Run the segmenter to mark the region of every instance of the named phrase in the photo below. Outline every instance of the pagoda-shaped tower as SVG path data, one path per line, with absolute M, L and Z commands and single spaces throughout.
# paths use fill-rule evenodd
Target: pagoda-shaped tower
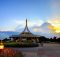
M 24 29 L 22 33 L 20 33 L 20 40 L 21 38 L 30 39 L 36 39 L 40 37 L 41 36 L 35 35 L 32 33 L 30 31 L 28 27 L 27 18 L 26 20 L 26 24 Z
M 14 37 L 14 35 L 9 38 L 17 39 L 21 39 L 19 40 L 26 39 L 31 40 L 34 39 L 36 40 L 41 37 L 37 35 L 35 35 L 29 31 L 28 26 L 27 20 L 26 18 L 26 22 L 24 30 L 18 35 L 15 35 Z

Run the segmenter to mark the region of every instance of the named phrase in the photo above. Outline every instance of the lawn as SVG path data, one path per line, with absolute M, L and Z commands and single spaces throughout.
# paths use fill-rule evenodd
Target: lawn
M 35 43 L 25 42 L 17 42 L 11 41 L 9 42 L 4 42 L 4 46 L 7 47 L 37 47 L 39 45 L 37 43 L 33 44 Z

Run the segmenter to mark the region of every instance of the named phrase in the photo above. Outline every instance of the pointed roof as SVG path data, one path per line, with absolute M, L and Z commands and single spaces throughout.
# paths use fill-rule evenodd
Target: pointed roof
M 14 35 L 10 37 L 12 38 L 13 37 L 17 38 L 15 37 L 20 37 L 18 38 L 22 37 L 20 38 L 27 37 L 25 38 L 29 37 L 27 38 L 31 37 L 29 38 L 34 37 L 41 37 L 39 35 L 35 35 L 29 31 L 27 22 L 27 18 L 26 20 L 26 24 L 24 29 L 23 32 L 22 32 L 18 35 Z
M 26 18 L 26 23 L 25 27 L 23 31 L 20 35 L 20 37 L 38 37 L 38 36 L 33 34 L 29 31 L 27 23 L 27 19 Z
M 26 33 L 28 32 L 31 33 L 28 28 L 27 18 L 26 20 L 26 24 L 24 29 L 23 32 L 27 32 Z

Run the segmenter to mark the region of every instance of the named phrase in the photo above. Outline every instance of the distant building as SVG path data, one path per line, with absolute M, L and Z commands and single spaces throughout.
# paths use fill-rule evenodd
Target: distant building
M 12 41 L 15 40 L 28 40 L 37 41 L 38 43 L 38 38 L 39 40 L 40 36 L 32 34 L 29 30 L 27 24 L 27 18 L 26 20 L 26 25 L 24 31 L 23 29 L 23 33 L 22 31 L 19 35 L 14 35 L 10 36 L 10 38 Z

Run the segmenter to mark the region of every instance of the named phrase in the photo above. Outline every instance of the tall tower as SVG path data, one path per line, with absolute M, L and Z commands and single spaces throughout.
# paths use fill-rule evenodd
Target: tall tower
M 26 21 L 26 26 L 28 29 L 27 22 L 27 18 Z
M 26 18 L 26 23 L 25 28 L 23 32 L 30 32 L 28 28 L 28 25 L 27 20 Z

